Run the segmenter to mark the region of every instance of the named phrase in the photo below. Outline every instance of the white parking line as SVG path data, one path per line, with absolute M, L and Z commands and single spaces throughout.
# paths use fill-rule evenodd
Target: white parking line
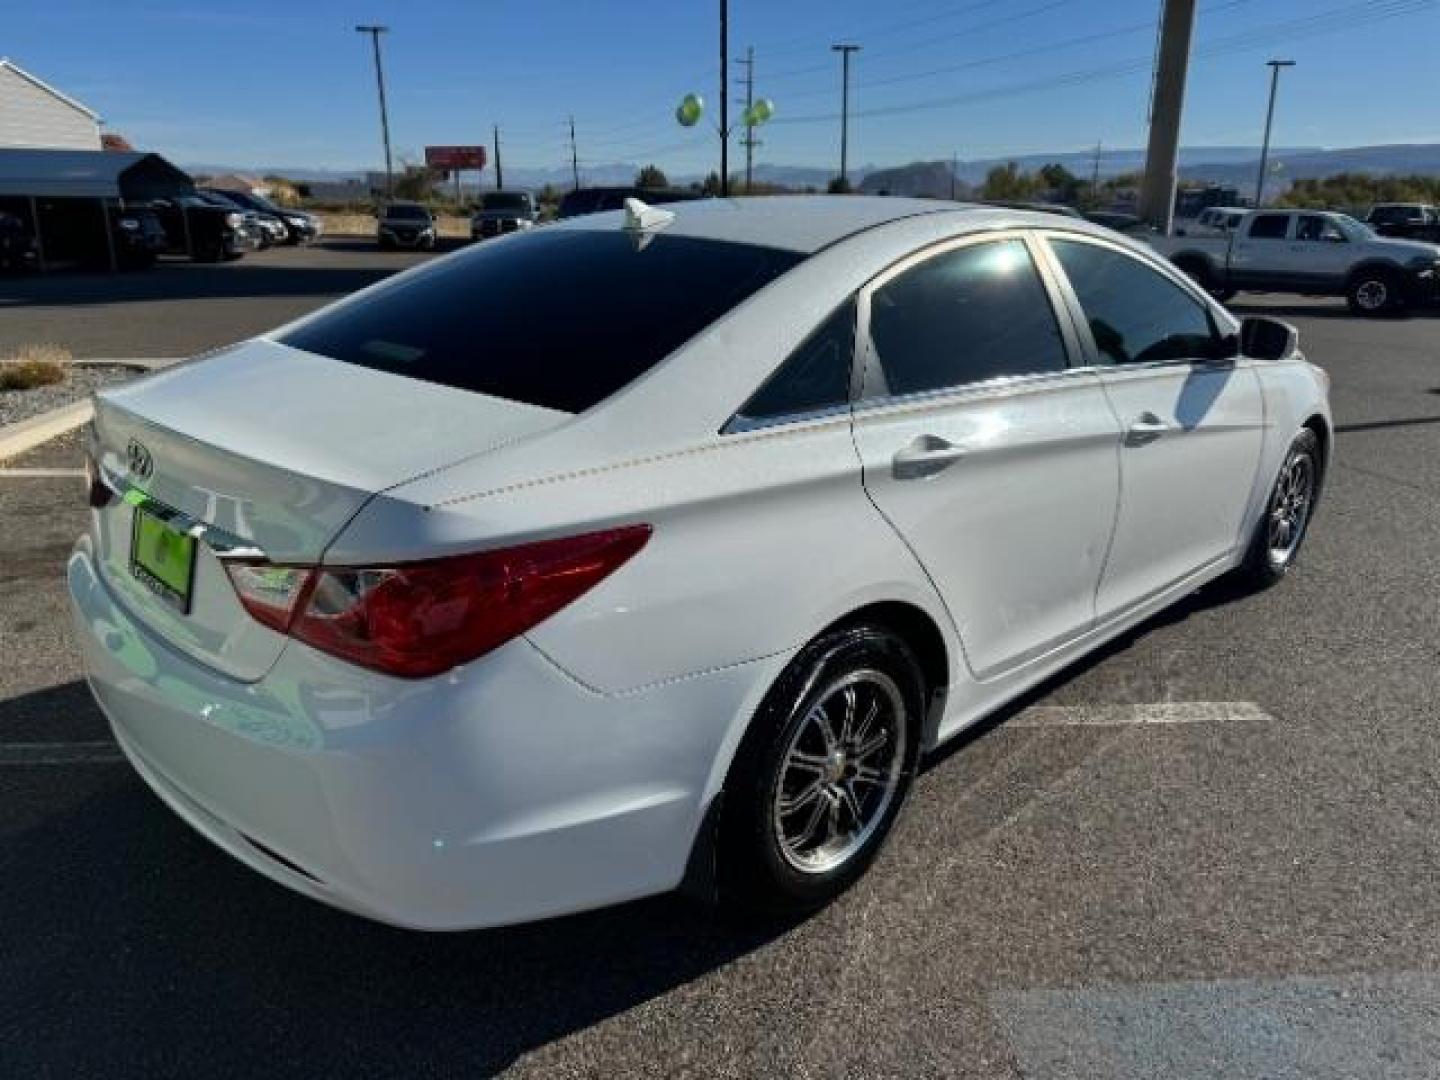
M 0 479 L 9 478 L 82 478 L 86 475 L 84 470 L 79 468 L 6 468 L 0 467 Z
M 123 762 L 125 757 L 115 743 L 104 741 L 44 743 L 0 743 L 0 766 L 15 765 L 36 765 L 107 764 Z
M 1220 721 L 1274 719 L 1254 702 L 1166 702 L 1135 705 L 1085 705 L 1069 706 L 1047 705 L 1031 706 L 1010 719 L 1005 726 L 1027 728 L 1075 726 L 1113 726 L 1193 724 Z

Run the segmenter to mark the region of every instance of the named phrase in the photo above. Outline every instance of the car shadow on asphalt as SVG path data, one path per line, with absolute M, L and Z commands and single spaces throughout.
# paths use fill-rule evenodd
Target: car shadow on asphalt
M 280 888 L 216 850 L 166 809 L 128 768 L 112 764 L 78 766 L 89 786 L 71 787 L 71 770 L 25 769 L 28 783 L 54 783 L 56 789 L 29 795 L 56 805 L 27 830 L 0 836 L 0 926 L 5 927 L 8 978 L 0 981 L 0 1015 L 16 1018 L 4 1041 L 17 1075 L 38 1073 L 131 1075 L 189 1071 L 203 1061 L 206 1073 L 281 1077 L 405 1075 L 422 1059 L 435 1075 L 484 1075 L 501 1069 L 527 1053 L 701 978 L 787 934 L 798 923 L 732 919 L 679 896 L 660 897 L 535 924 L 469 933 L 423 934 L 393 929 L 324 907 Z M 1068 680 L 1124 650 L 1153 630 L 1248 595 L 1223 579 L 1204 588 L 1066 669 L 1010 706 L 968 730 L 925 763 L 928 770 L 953 757 Z M 17 728 L 61 709 L 90 712 L 89 738 L 100 715 L 79 682 L 0 703 L 0 737 L 15 741 Z
M 0 285 L 0 310 L 30 307 L 61 307 L 201 299 L 344 295 L 359 290 L 406 268 L 408 264 L 397 260 L 393 268 L 382 266 L 287 266 L 272 263 L 249 265 L 243 263 L 212 265 L 162 264 L 150 271 L 118 274 L 60 273 L 9 280 Z
M 185 827 L 123 764 L 11 767 L 0 773 L 0 971 L 0 1055 L 6 1075 L 130 1075 L 401 1076 L 420 1070 L 435 1075 L 487 1075 L 525 1054 L 702 977 L 786 933 L 795 923 L 730 919 L 680 896 L 661 897 L 535 924 L 470 933 L 424 934 L 385 927 L 294 895 L 242 866 Z M 90 712 L 83 738 L 93 738 L 98 712 L 79 681 L 0 703 L 0 739 L 34 742 L 29 720 L 60 707 Z M 3 827 L 11 798 L 36 822 L 17 831 Z

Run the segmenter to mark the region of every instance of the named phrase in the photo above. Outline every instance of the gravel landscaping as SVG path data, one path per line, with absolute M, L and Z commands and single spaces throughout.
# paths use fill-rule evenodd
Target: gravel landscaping
M 116 366 L 77 366 L 69 367 L 64 383 L 25 390 L 0 391 L 0 427 L 35 417 L 45 412 L 83 400 L 96 390 L 130 380 L 143 373 L 138 369 Z

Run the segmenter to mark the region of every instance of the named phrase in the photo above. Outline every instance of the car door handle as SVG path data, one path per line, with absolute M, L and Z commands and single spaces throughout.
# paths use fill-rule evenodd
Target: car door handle
M 919 479 L 931 476 L 945 469 L 967 453 L 965 448 L 951 443 L 943 438 L 926 434 L 918 437 L 896 453 L 892 461 L 894 479 L 898 480 Z
M 1134 419 L 1126 431 L 1125 444 L 1132 447 L 1143 446 L 1156 440 L 1173 429 L 1170 425 L 1152 412 L 1147 411 Z

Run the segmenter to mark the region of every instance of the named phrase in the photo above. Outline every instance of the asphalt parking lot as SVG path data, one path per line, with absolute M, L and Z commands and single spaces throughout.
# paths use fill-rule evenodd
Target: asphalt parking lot
M 0 1076 L 478 1076 L 508 1068 L 517 1076 L 825 1076 L 1421 1078 L 1440 1069 L 1440 371 L 1440 318 L 1355 321 L 1338 301 L 1248 296 L 1233 306 L 1296 321 L 1307 352 L 1333 376 L 1339 454 L 1300 569 L 1276 590 L 1250 597 L 1216 584 L 1053 682 L 930 763 L 881 862 L 842 902 L 795 926 L 736 925 L 671 897 L 518 929 L 426 937 L 379 927 L 288 894 L 216 851 L 176 819 L 116 757 L 69 645 L 61 566 L 86 517 L 75 476 L 0 478 L 0 843 Z M 0 344 L 65 337 L 77 355 L 175 355 L 254 333 L 414 260 L 338 246 L 125 278 L 117 301 L 87 279 L 0 283 Z M 71 466 L 74 448 L 60 443 L 12 466 Z M 161 286 L 179 273 L 196 275 L 173 297 Z

